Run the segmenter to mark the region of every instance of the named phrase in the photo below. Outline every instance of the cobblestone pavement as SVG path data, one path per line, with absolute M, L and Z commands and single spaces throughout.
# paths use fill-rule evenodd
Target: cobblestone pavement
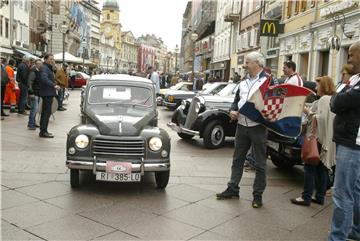
M 171 176 L 170 183 L 165 191 L 156 190 L 153 175 L 146 175 L 141 183 L 125 184 L 95 182 L 92 175 L 83 175 L 80 189 L 72 190 L 69 183 L 69 173 L 65 165 L 65 148 L 67 131 L 80 120 L 79 112 L 80 90 L 71 91 L 70 98 L 66 105 L 67 111 L 56 113 L 49 125 L 49 131 L 55 135 L 55 139 L 39 139 L 37 131 L 31 131 L 26 129 L 27 117 L 13 114 L 1 123 L 2 152 L 1 157 L 1 186 L 2 240 L 134 240 L 138 239 L 149 240 L 317 240 L 325 240 L 329 232 L 332 210 L 331 198 L 327 198 L 325 206 L 315 205 L 308 207 L 291 205 L 289 199 L 297 196 L 302 192 L 303 167 L 296 167 L 291 170 L 283 171 L 276 168 L 269 162 L 268 169 L 268 185 L 264 195 L 264 206 L 260 209 L 251 209 L 253 173 L 244 173 L 240 193 L 240 200 L 219 201 L 215 199 L 215 193 L 224 190 L 230 173 L 231 158 L 233 151 L 233 140 L 228 140 L 225 148 L 218 150 L 208 150 L 204 148 L 200 139 L 185 142 L 165 125 L 171 119 L 172 112 L 159 107 L 160 118 L 159 125 L 167 130 L 172 138 L 171 165 Z

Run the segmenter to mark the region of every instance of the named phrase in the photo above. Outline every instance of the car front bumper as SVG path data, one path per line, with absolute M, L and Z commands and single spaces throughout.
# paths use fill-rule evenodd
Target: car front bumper
M 83 161 L 67 160 L 66 162 L 66 166 L 70 169 L 88 170 L 92 170 L 94 174 L 98 171 L 106 171 L 106 163 L 102 162 L 95 162 L 96 164 L 95 166 L 93 161 Z M 165 163 L 145 163 L 141 163 L 131 164 L 132 168 L 132 172 L 151 172 L 166 171 L 170 170 L 170 164 L 169 162 Z
M 171 102 L 163 101 L 163 105 L 167 107 L 171 107 L 169 108 L 173 107 L 176 107 L 177 103 Z
M 179 133 L 182 133 L 196 136 L 200 136 L 200 135 L 199 131 L 195 131 L 185 128 L 181 126 L 179 126 L 176 124 L 172 122 L 169 122 L 168 124 L 167 122 L 167 126 L 171 128 L 173 130 Z

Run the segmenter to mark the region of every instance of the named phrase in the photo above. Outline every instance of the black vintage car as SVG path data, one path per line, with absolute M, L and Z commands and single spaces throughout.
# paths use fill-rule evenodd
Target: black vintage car
M 66 152 L 66 164 L 70 171 L 70 182 L 72 187 L 78 187 L 80 183 L 79 171 L 88 171 L 96 175 L 96 180 L 119 182 L 139 182 L 145 172 L 155 172 L 156 183 L 158 188 L 165 188 L 168 184 L 170 169 L 170 139 L 167 132 L 157 126 L 157 120 L 156 97 L 153 83 L 149 79 L 127 75 L 95 75 L 84 90 L 81 112 L 82 116 L 80 125 L 75 126 L 68 132 Z
M 188 98 L 192 98 L 198 94 L 199 95 L 211 95 L 215 94 L 219 92 L 226 86 L 230 83 L 227 82 L 214 82 L 216 83 L 206 84 L 204 85 L 203 90 L 196 92 L 192 91 L 176 90 L 172 90 L 168 91 L 164 98 L 163 105 L 167 107 L 167 108 L 171 110 L 175 110 L 180 105 L 182 101 L 188 99 Z
M 167 125 L 177 132 L 180 137 L 184 139 L 190 139 L 196 136 L 203 138 L 204 146 L 210 149 L 214 149 L 222 147 L 226 136 L 234 137 L 236 126 L 236 121 L 231 121 L 229 114 L 229 110 L 234 99 L 234 96 L 237 90 L 238 84 L 230 83 L 216 95 L 204 95 L 197 96 L 192 99 L 184 100 L 181 105 L 177 108 L 172 117 L 172 121 Z

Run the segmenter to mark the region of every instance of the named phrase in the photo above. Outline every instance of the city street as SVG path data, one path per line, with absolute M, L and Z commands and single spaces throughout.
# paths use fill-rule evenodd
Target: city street
M 68 111 L 56 112 L 49 124 L 49 131 L 55 135 L 54 139 L 38 138 L 38 131 L 27 130 L 27 116 L 12 114 L 1 122 L 1 186 L 2 240 L 188 240 L 326 240 L 329 232 L 333 208 L 331 197 L 327 197 L 324 206 L 313 204 L 308 208 L 291 204 L 289 199 L 299 196 L 302 192 L 303 176 L 303 166 L 297 166 L 290 170 L 278 170 L 269 160 L 267 187 L 264 194 L 264 205 L 260 210 L 251 207 L 254 172 L 245 172 L 240 186 L 240 199 L 224 200 L 216 200 L 215 194 L 225 189 L 229 178 L 234 140 L 227 140 L 226 147 L 218 150 L 205 150 L 201 138 L 186 142 L 180 139 L 166 124 L 171 118 L 172 112 L 159 107 L 159 126 L 167 130 L 171 137 L 171 174 L 170 183 L 164 191 L 155 189 L 155 181 L 153 175 L 146 175 L 140 183 L 114 183 L 96 182 L 92 175 L 82 175 L 80 189 L 71 189 L 69 181 L 69 171 L 65 165 L 66 141 L 67 132 L 80 121 L 80 90 L 70 91 L 70 97 L 65 106 Z

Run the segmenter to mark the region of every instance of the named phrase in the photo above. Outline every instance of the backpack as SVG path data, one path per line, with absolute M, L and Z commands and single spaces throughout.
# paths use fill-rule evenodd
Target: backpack
M 2 64 L 1 67 L 1 86 L 5 86 L 9 81 L 8 75 L 6 70 L 5 69 L 5 68 Z

